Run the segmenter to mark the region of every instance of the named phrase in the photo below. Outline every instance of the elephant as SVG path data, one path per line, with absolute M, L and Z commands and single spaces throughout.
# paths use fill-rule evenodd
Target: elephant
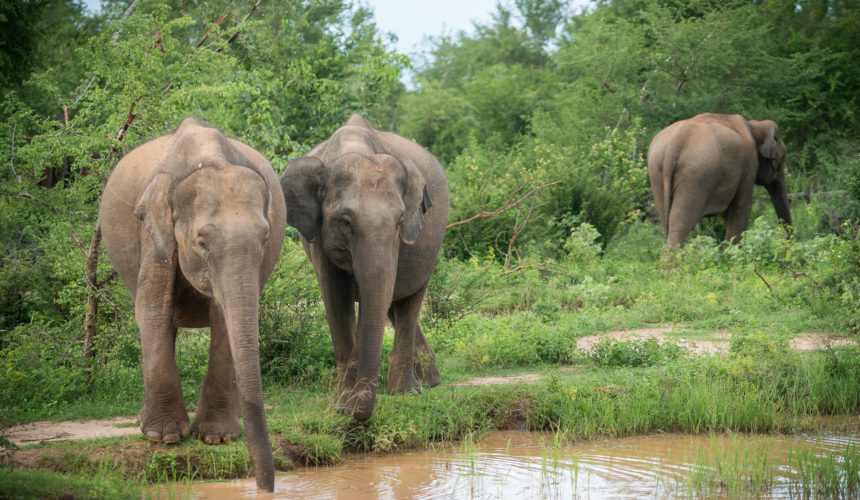
M 139 417 L 142 432 L 150 441 L 174 443 L 190 433 L 212 445 L 239 437 L 241 430 L 237 418 L 243 417 L 249 454 L 254 464 L 257 485 L 262 491 L 274 490 L 274 465 L 263 401 L 258 342 L 258 313 L 261 288 L 275 266 L 284 238 L 286 210 L 278 178 L 268 161 L 256 150 L 188 117 L 174 132 L 142 144 L 121 158 L 107 182 L 100 206 L 98 223 L 102 232 L 105 251 L 133 298 L 135 318 L 140 332 L 143 365 L 144 401 Z M 175 357 L 177 327 L 198 328 L 211 327 L 209 362 L 194 423 L 189 425 Z
M 306 155 L 290 161 L 280 180 L 287 206 L 287 223 L 297 229 L 318 280 L 334 348 L 339 384 L 333 401 L 337 410 L 360 421 L 370 418 L 376 402 L 384 328 L 389 318 L 394 325 L 394 341 L 387 378 L 387 393 L 421 392 L 422 382 L 433 388 L 442 379 L 435 362 L 435 356 L 418 323 L 419 312 L 445 232 L 450 205 L 447 182 L 441 166 L 434 156 L 417 144 L 396 134 L 374 129 L 362 115 L 353 114 L 346 123 Z M 359 305 L 357 324 L 355 309 L 356 301 Z
M 721 214 L 726 226 L 725 240 L 736 244 L 749 224 L 755 184 L 765 186 L 778 217 L 785 224 L 792 225 L 785 180 L 784 161 L 787 150 L 782 138 L 779 126 L 772 120 L 747 120 L 739 115 L 704 113 L 689 119 L 676 122 L 656 134 L 649 147 L 647 158 L 649 177 L 658 213 L 667 237 L 666 244 L 670 247 L 680 246 L 696 223 L 705 216 Z

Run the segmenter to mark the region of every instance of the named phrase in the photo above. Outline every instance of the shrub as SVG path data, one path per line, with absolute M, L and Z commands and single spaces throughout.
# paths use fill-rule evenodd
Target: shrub
M 287 236 L 277 264 L 267 283 L 261 298 L 260 313 L 260 348 L 261 368 L 264 375 L 280 382 L 292 382 L 298 380 L 319 380 L 335 366 L 334 355 L 317 281 L 310 262 L 304 252 L 300 243 Z
M 643 367 L 652 366 L 676 359 L 681 356 L 683 352 L 682 348 L 675 343 L 666 341 L 661 344 L 656 339 L 651 338 L 644 340 L 629 340 L 621 341 L 613 339 L 604 339 L 595 344 L 592 349 L 589 358 L 599 366 L 612 367 Z

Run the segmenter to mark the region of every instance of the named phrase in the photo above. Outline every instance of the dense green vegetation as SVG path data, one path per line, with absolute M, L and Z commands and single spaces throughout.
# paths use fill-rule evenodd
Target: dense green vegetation
M 108 0 L 99 16 L 88 16 L 74 0 L 0 3 L 0 337 L 0 423 L 135 414 L 142 398 L 140 351 L 130 298 L 105 258 L 88 274 L 100 190 L 118 159 L 137 145 L 174 128 L 184 116 L 196 116 L 259 149 L 279 171 L 357 112 L 424 145 L 444 163 L 452 194 L 452 222 L 474 220 L 451 227 L 425 302 L 422 324 L 442 366 L 444 386 L 416 395 L 380 396 L 377 413 L 366 425 L 353 423 L 329 409 L 335 363 L 313 272 L 292 229 L 262 299 L 260 345 L 270 424 L 281 465 L 334 462 L 346 450 L 389 451 L 506 427 L 553 430 L 573 439 L 657 431 L 793 431 L 810 428 L 810 417 L 860 412 L 860 353 L 855 346 L 802 354 L 790 349 L 790 338 L 812 332 L 855 338 L 860 331 L 860 130 L 857 114 L 860 7 L 853 1 L 599 1 L 586 12 L 570 12 L 556 0 L 518 0 L 473 32 L 435 38 L 420 62 L 387 49 L 369 8 L 343 0 L 249 2 L 142 1 L 130 12 L 126 1 Z M 678 254 L 664 255 L 662 230 L 654 215 L 644 158 L 651 136 L 673 121 L 706 111 L 776 119 L 790 151 L 786 162 L 794 228 L 780 228 L 764 191 L 758 193 L 751 226 L 740 245 L 723 247 L 721 221 L 703 220 Z M 144 450 L 120 469 L 133 482 L 242 476 L 250 465 L 243 445 L 213 447 L 189 440 L 176 447 L 148 447 L 138 440 L 125 440 Z M 86 445 L 51 445 L 39 467 L 85 480 L 107 498 L 115 488 L 115 440 Z M 208 355 L 208 332 L 183 331 L 177 349 L 186 402 L 195 406 Z M 666 340 L 605 341 L 588 353 L 576 347 L 584 335 L 657 325 L 675 327 Z M 523 372 L 541 374 L 540 381 L 485 387 L 455 386 L 477 376 Z M 690 354 L 681 343 L 713 340 L 729 333 L 728 352 L 711 357 Z M 88 296 L 98 303 L 94 337 L 84 341 Z M 0 496 L 15 489 L 3 483 L 14 471 L 0 469 Z M 13 484 L 44 482 L 17 470 Z M 411 87 L 400 82 L 409 67 L 415 76 Z

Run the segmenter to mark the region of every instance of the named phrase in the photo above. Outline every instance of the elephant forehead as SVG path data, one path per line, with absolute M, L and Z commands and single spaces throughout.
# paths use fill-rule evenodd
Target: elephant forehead
M 257 211 L 263 211 L 268 200 L 268 191 L 266 185 L 261 177 L 251 170 L 243 167 L 236 167 L 231 169 L 209 168 L 202 168 L 186 178 L 176 188 L 175 197 L 176 209 L 185 205 L 192 206 L 195 212 L 204 211 L 216 212 L 244 207 Z
M 371 191 L 401 191 L 404 179 L 404 171 L 400 165 L 389 161 L 378 161 L 382 155 L 377 155 L 373 160 L 367 157 L 359 155 L 350 155 L 332 167 L 332 186 L 339 190 L 348 190 L 357 189 L 362 192 Z

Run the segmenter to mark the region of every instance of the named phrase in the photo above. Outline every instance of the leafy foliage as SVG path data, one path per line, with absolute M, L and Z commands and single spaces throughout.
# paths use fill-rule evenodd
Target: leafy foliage
M 84 273 L 103 184 L 120 158 L 141 143 L 171 130 L 187 115 L 199 118 L 258 148 L 278 170 L 333 132 L 352 112 L 363 112 L 373 123 L 416 140 L 443 161 L 452 195 L 451 222 L 475 219 L 452 228 L 428 291 L 424 330 L 442 358 L 477 369 L 572 361 L 578 336 L 648 322 L 700 322 L 714 328 L 763 328 L 784 315 L 816 328 L 858 333 L 860 313 L 860 159 L 856 152 L 858 76 L 856 33 L 858 9 L 854 3 L 833 1 L 600 0 L 588 11 L 573 13 L 557 0 L 517 0 L 473 31 L 438 38 L 415 66 L 414 89 L 400 83 L 401 72 L 412 62 L 387 48 L 368 8 L 345 0 L 264 1 L 255 9 L 233 0 L 139 2 L 134 10 L 123 0 L 104 0 L 101 15 L 89 15 L 72 0 L 2 3 L 0 71 L 0 354 L 2 420 L 14 418 L 30 407 L 48 414 L 71 402 L 111 396 L 124 404 L 139 397 L 140 353 L 130 298 L 104 257 L 98 266 L 99 328 L 93 359 L 85 360 L 82 329 L 92 285 Z M 789 149 L 787 168 L 794 223 L 791 233 L 778 226 L 764 194 L 758 192 L 751 226 L 738 246 L 722 247 L 720 222 L 703 221 L 678 255 L 662 258 L 662 237 L 654 216 L 644 161 L 649 138 L 669 123 L 707 110 L 779 121 Z M 293 231 L 262 299 L 260 348 L 267 383 L 330 382 L 334 364 L 315 278 Z M 206 333 L 183 332 L 179 339 L 180 369 L 191 405 L 206 363 Z M 651 364 L 662 348 L 607 344 L 604 358 L 620 365 Z M 742 371 L 748 362 L 737 355 L 725 373 Z

